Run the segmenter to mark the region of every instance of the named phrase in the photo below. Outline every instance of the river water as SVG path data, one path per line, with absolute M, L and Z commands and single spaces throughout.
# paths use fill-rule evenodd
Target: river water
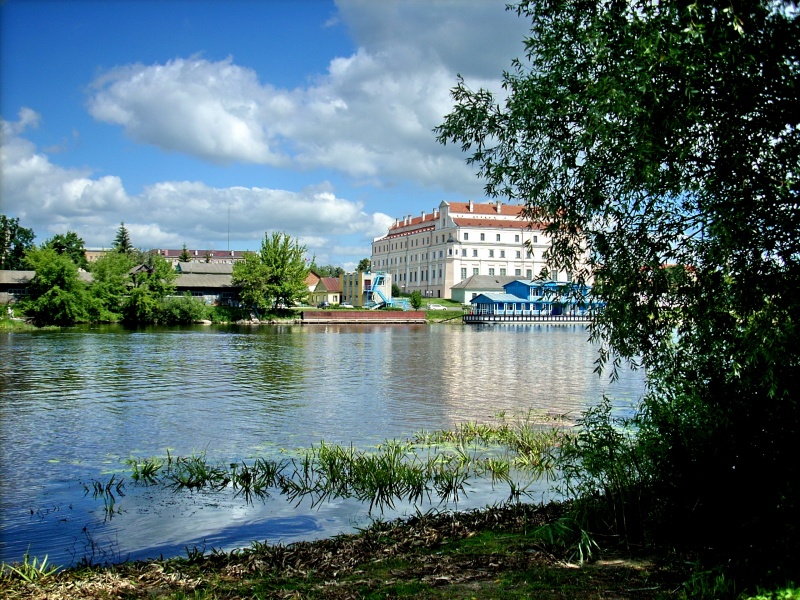
M 19 561 L 26 552 L 60 566 L 180 555 L 188 548 L 230 549 L 258 541 L 289 543 L 335 535 L 369 523 L 368 509 L 351 500 L 337 500 L 313 507 L 303 502 L 297 507 L 279 496 L 250 503 L 230 493 L 181 492 L 133 483 L 125 459 L 200 454 L 223 464 L 261 457 L 278 457 L 325 441 L 368 449 L 388 439 L 405 439 L 417 432 L 448 428 L 467 421 L 492 422 L 498 415 L 565 414 L 574 418 L 607 393 L 619 414 L 630 414 L 645 389 L 641 372 L 624 372 L 615 384 L 593 373 L 597 352 L 582 324 L 472 326 L 442 325 L 295 325 L 254 327 L 218 326 L 129 330 L 115 326 L 78 327 L 61 330 L 0 334 L 0 561 Z M 474 508 L 504 500 L 508 492 L 476 481 L 466 497 L 444 508 Z M 113 477 L 124 484 L 114 495 L 114 504 L 85 491 Z M 406 515 L 417 507 L 399 505 L 382 518 Z M 534 493 L 546 500 L 550 483 L 542 482 Z

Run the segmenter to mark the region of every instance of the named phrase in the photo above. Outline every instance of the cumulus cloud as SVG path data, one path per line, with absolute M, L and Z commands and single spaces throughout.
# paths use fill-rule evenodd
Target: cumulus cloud
M 333 169 L 363 183 L 386 187 L 405 180 L 479 196 L 481 187 L 458 148 L 440 146 L 431 131 L 452 107 L 450 92 L 460 72 L 477 86 L 499 89 L 499 74 L 520 51 L 525 24 L 499 2 L 450 0 L 394 2 L 374 2 L 370 0 L 339 0 L 339 16 L 359 47 L 351 56 L 337 57 L 307 87 L 289 90 L 262 83 L 254 70 L 231 59 L 212 61 L 196 56 L 150 65 L 131 65 L 110 70 L 94 80 L 88 104 L 90 113 L 99 121 L 120 125 L 133 140 L 217 163 L 243 162 L 308 170 L 320 168 Z
M 275 123 L 283 117 L 283 109 L 292 108 L 268 87 L 260 85 L 253 70 L 233 65 L 231 59 L 215 62 L 194 58 L 173 60 L 161 65 L 146 66 L 139 64 L 113 69 L 95 80 L 92 85 L 94 92 L 89 102 L 89 112 L 98 120 L 122 126 L 128 136 L 137 141 L 156 145 L 166 150 L 188 153 L 216 162 L 239 161 L 279 165 L 281 157 L 272 150 L 278 136 Z
M 39 120 L 35 112 L 25 110 L 16 122 L 2 121 L 3 136 L 0 163 L 4 175 L 0 184 L 4 213 L 19 218 L 23 226 L 33 228 L 40 242 L 54 234 L 75 230 L 89 247 L 110 247 L 120 222 L 124 221 L 136 246 L 144 248 L 179 248 L 183 244 L 206 249 L 223 248 L 224 240 L 233 239 L 257 250 L 266 231 L 282 231 L 307 242 L 310 252 L 315 248 L 347 247 L 342 241 L 352 235 L 368 248 L 372 238 L 385 233 L 390 221 L 386 215 L 366 213 L 361 204 L 337 197 L 330 185 L 325 183 L 297 191 L 292 191 L 255 187 L 234 187 L 216 188 L 199 181 L 165 181 L 152 184 L 136 195 L 128 194 L 120 178 L 112 175 L 96 177 L 88 170 L 68 169 L 57 165 L 20 134 Z

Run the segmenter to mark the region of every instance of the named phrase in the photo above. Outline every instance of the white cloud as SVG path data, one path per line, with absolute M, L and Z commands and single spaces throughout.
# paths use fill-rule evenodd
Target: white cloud
M 17 134 L 37 121 L 34 111 L 29 111 L 16 122 L 2 121 L 3 136 L 0 163 L 4 175 L 0 184 L 4 213 L 19 218 L 22 225 L 33 229 L 39 242 L 57 233 L 76 231 L 88 247 L 110 247 L 120 222 L 125 222 L 135 246 L 145 248 L 179 248 L 184 244 L 205 249 L 224 248 L 225 240 L 234 239 L 256 250 L 267 231 L 284 231 L 306 242 L 310 251 L 316 248 L 346 247 L 349 240 L 368 247 L 372 237 L 385 233 L 390 220 L 386 215 L 366 213 L 360 204 L 336 196 L 330 185 L 325 183 L 298 191 L 291 191 L 254 187 L 215 188 L 198 181 L 165 181 L 152 184 L 137 195 L 127 194 L 120 178 L 112 175 L 93 177 L 89 170 L 65 169 L 53 163 L 29 141 Z
M 231 57 L 217 62 L 195 56 L 147 66 L 138 64 L 114 69 L 96 78 L 88 109 L 97 120 L 120 125 L 133 140 L 217 163 L 242 162 L 309 170 L 320 168 L 333 169 L 361 183 L 387 187 L 406 180 L 470 195 L 480 195 L 482 187 L 458 148 L 437 144 L 432 130 L 452 107 L 450 92 L 461 72 L 475 85 L 499 89 L 499 74 L 522 49 L 521 41 L 526 29 L 524 21 L 505 10 L 503 2 L 450 0 L 375 2 L 371 0 L 340 0 L 337 4 L 340 17 L 360 48 L 353 55 L 331 59 L 327 72 L 316 76 L 307 87 L 287 91 L 262 82 L 252 67 L 236 65 Z
M 128 136 L 137 141 L 155 145 L 169 151 L 177 151 L 195 155 L 214 162 L 242 161 L 278 165 L 282 160 L 271 148 L 277 131 L 273 124 L 284 116 L 283 111 L 292 105 L 271 92 L 270 86 L 261 86 L 253 70 L 233 65 L 231 58 L 216 63 L 196 58 L 172 60 L 162 65 L 147 66 L 136 64 L 111 70 L 95 80 L 92 86 L 94 91 L 89 103 L 89 111 L 98 120 L 121 125 Z

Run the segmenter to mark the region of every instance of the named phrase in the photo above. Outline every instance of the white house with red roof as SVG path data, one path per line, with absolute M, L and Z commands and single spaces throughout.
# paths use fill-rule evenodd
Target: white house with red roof
M 484 203 L 443 201 L 438 208 L 415 217 L 410 215 L 397 219 L 386 235 L 375 239 L 372 245 L 371 265 L 373 271 L 384 271 L 391 274 L 393 282 L 406 294 L 418 290 L 426 297 L 452 298 L 451 288 L 475 275 L 508 276 L 529 280 L 536 278 L 546 271 L 549 280 L 566 282 L 571 280 L 571 274 L 566 272 L 553 272 L 545 257 L 551 242 L 543 224 L 531 224 L 520 217 L 522 206 L 494 202 Z

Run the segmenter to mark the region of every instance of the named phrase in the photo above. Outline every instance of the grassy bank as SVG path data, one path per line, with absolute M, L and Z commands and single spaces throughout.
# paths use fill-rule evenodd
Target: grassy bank
M 788 588 L 776 593 L 743 594 L 716 571 L 701 571 L 691 558 L 663 549 L 640 553 L 636 549 L 615 547 L 613 540 L 606 540 L 602 551 L 590 562 L 578 564 L 572 551 L 559 543 L 554 531 L 563 526 L 569 511 L 562 505 L 535 506 L 520 504 L 469 512 L 422 515 L 402 521 L 378 523 L 360 533 L 287 546 L 253 543 L 250 548 L 228 553 L 188 549 L 186 558 L 131 563 L 102 567 L 84 567 L 28 579 L 7 571 L 0 580 L 0 596 L 12 600 L 102 598 L 197 599 L 268 598 L 519 598 L 628 599 L 745 598 L 792 600 L 800 597 L 800 588 Z

